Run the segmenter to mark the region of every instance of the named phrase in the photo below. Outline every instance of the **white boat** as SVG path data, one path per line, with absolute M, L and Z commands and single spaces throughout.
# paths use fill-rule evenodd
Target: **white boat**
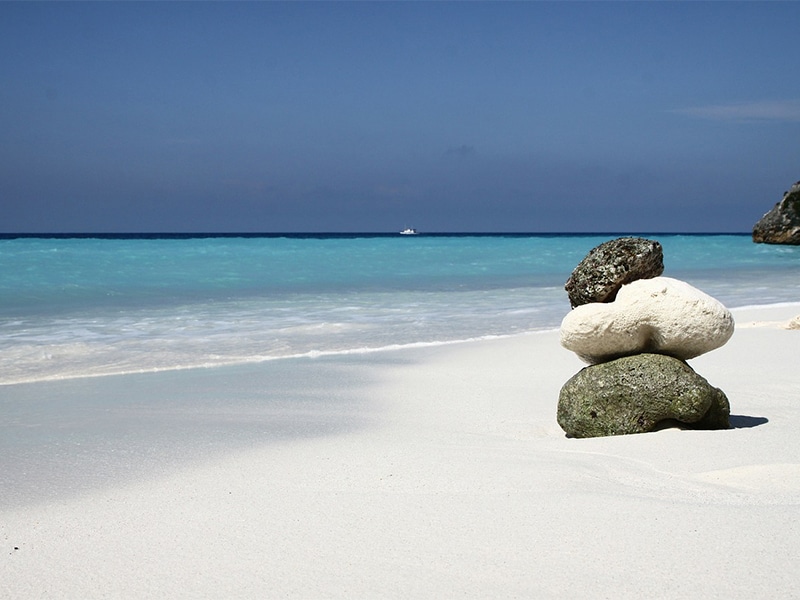
M 416 235 L 417 233 L 416 229 L 411 228 L 407 228 L 399 232 L 402 235 Z

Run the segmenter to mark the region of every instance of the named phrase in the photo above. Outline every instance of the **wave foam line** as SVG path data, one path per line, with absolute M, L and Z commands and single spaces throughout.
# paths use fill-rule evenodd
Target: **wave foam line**
M 800 301 L 785 302 L 781 302 L 765 304 L 756 304 L 737 306 L 729 307 L 731 311 L 758 310 L 764 309 L 797 307 L 800 308 Z
M 69 380 L 168 372 L 198 369 L 204 369 L 269 362 L 278 360 L 309 359 L 338 356 L 363 355 L 404 350 L 436 347 L 526 336 L 543 334 L 559 330 L 556 328 L 546 328 L 511 334 L 494 334 L 454 340 L 443 340 L 402 344 L 393 344 L 377 347 L 365 347 L 336 350 L 313 350 L 295 354 L 225 358 L 210 362 L 200 362 L 193 364 L 174 365 L 93 373 L 82 372 L 67 374 L 57 374 L 26 377 L 0 382 L 0 387 L 6 386 Z

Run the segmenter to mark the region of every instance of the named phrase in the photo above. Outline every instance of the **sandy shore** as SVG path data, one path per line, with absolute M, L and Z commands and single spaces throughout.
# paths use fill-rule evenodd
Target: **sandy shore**
M 0 388 L 5 423 L 0 496 L 0 598 L 799 598 L 795 569 L 800 556 L 800 370 L 796 366 L 800 332 L 781 328 L 800 311 L 800 306 L 736 311 L 737 331 L 728 345 L 689 363 L 730 397 L 733 428 L 726 431 L 667 430 L 643 435 L 583 440 L 567 439 L 554 420 L 559 388 L 584 365 L 559 345 L 557 332 L 440 347 L 292 363 L 31 385 Z

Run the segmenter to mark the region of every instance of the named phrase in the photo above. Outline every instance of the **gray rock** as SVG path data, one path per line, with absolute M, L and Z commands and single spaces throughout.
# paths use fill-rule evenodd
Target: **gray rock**
M 786 192 L 782 200 L 778 203 L 756 223 L 753 229 L 752 238 L 755 243 L 781 244 L 800 245 L 800 182 L 793 184 L 790 190 Z
M 557 416 L 558 423 L 568 435 L 579 438 L 640 433 L 651 431 L 661 424 L 675 421 L 694 429 L 725 429 L 729 427 L 730 408 L 725 393 L 712 386 L 683 361 L 661 354 L 639 354 L 584 368 L 565 384 L 560 393 Z
M 594 302 L 612 302 L 622 285 L 641 279 L 656 277 L 662 274 L 664 269 L 662 248 L 659 242 L 642 238 L 624 237 L 608 241 L 592 249 L 573 271 L 565 285 L 572 308 Z

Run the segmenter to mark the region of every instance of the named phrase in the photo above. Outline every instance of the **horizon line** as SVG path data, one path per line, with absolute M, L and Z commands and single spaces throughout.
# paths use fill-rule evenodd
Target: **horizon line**
M 142 231 L 112 232 L 105 231 L 91 232 L 0 232 L 0 239 L 29 238 L 58 238 L 62 239 L 99 238 L 185 238 L 244 237 L 256 238 L 261 237 L 391 237 L 402 235 L 397 231 L 266 231 L 262 232 L 230 231 L 215 232 L 211 231 Z M 626 231 L 453 231 L 418 231 L 416 235 L 403 237 L 490 236 L 582 236 L 586 237 L 603 236 L 658 235 L 722 236 L 727 235 L 752 235 L 752 231 L 658 231 L 628 230 Z

